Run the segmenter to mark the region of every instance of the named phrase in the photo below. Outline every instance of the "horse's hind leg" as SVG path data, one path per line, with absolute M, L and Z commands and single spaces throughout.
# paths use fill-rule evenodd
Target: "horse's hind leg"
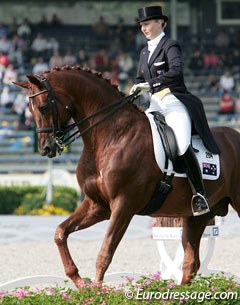
M 67 243 L 67 239 L 69 235 L 73 232 L 89 227 L 101 221 L 105 220 L 109 218 L 109 211 L 91 201 L 89 198 L 86 198 L 81 204 L 79 208 L 66 220 L 57 227 L 55 234 L 55 242 L 57 245 L 61 258 L 64 268 L 66 274 L 74 283 L 78 287 L 80 286 L 81 280 L 79 275 L 78 270 L 70 254 Z
M 199 248 L 202 235 L 206 226 L 209 221 L 208 215 L 199 217 L 189 217 L 183 220 L 183 225 L 182 242 L 184 250 L 184 260 L 182 269 L 183 275 L 181 284 L 185 284 L 190 282 L 193 276 L 195 276 L 200 266 L 199 252 Z

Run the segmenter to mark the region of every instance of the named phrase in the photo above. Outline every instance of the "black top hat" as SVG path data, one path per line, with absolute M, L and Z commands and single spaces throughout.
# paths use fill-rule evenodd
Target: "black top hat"
M 150 6 L 146 7 L 138 9 L 138 16 L 139 14 L 138 22 L 141 22 L 154 19 L 162 19 L 165 21 L 169 20 L 168 19 L 168 17 L 162 14 L 162 7 L 160 6 Z

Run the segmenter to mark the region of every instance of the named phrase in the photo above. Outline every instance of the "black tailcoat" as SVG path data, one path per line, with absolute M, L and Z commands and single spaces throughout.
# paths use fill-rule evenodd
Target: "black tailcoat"
M 159 42 L 148 63 L 149 52 L 147 46 L 141 51 L 137 75 L 136 79 L 136 83 L 147 82 L 150 84 L 151 92 L 155 93 L 162 90 L 162 89 L 169 88 L 173 95 L 175 95 L 186 107 L 192 120 L 193 132 L 196 132 L 201 137 L 206 148 L 213 153 L 221 153 L 213 137 L 209 127 L 203 105 L 200 99 L 188 92 L 184 82 L 183 71 L 183 60 L 180 46 L 177 42 L 165 36 Z

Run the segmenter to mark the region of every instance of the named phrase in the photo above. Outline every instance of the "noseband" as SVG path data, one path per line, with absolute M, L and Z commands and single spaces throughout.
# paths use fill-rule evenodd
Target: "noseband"
M 45 127 L 37 128 L 36 131 L 38 133 L 51 133 L 53 141 L 55 142 L 58 148 L 60 154 L 64 149 L 64 148 L 80 137 L 91 129 L 107 119 L 126 104 L 131 103 L 138 97 L 138 93 L 134 93 L 131 95 L 122 98 L 113 103 L 107 105 L 98 110 L 94 113 L 68 126 L 62 131 L 57 105 L 57 101 L 59 101 L 52 90 L 46 78 L 42 75 L 34 75 L 43 85 L 45 89 L 29 96 L 29 98 L 33 98 L 44 93 L 48 93 L 48 102 L 46 107 L 49 106 L 51 111 L 53 123 L 52 127 Z M 114 108 L 96 122 L 82 131 L 77 130 L 66 138 L 65 137 L 72 129 L 78 126 L 91 118 L 93 118 L 111 108 Z M 68 106 L 65 106 L 65 109 L 69 111 Z

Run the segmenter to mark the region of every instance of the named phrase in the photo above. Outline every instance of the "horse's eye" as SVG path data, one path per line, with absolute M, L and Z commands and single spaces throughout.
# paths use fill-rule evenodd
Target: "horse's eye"
M 39 107 L 39 109 L 41 113 L 41 114 L 45 115 L 49 112 L 50 108 L 48 103 L 46 104 L 45 104 Z

